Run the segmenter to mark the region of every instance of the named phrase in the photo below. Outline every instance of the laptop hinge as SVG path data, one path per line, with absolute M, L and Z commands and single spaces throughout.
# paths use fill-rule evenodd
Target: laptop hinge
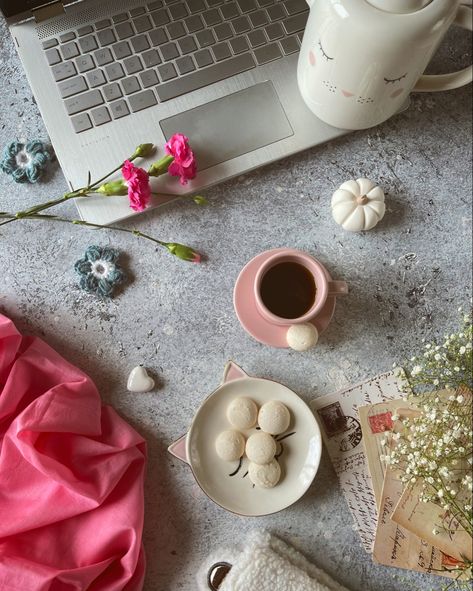
M 65 13 L 65 9 L 61 0 L 55 0 L 55 1 L 32 10 L 32 12 L 36 22 L 38 24 L 47 20 Z

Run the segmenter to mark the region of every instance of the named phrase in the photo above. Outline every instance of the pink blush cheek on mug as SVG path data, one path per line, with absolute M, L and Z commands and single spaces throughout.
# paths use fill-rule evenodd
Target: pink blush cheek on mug
M 316 58 L 314 53 L 311 49 L 309 52 L 309 62 L 311 66 L 315 66 L 316 64 Z

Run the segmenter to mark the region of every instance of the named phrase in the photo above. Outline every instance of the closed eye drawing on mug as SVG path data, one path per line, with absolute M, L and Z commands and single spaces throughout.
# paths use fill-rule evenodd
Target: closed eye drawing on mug
M 472 31 L 472 8 L 457 0 L 353 0 L 343 3 L 343 11 L 339 10 L 341 3 L 330 0 L 307 0 L 310 10 L 299 57 L 297 74 L 299 90 L 305 103 L 316 116 L 328 124 L 341 129 L 366 129 L 382 123 L 406 107 L 411 92 L 429 92 L 455 89 L 472 82 L 473 66 L 449 74 L 424 75 L 425 70 L 450 27 L 454 25 Z

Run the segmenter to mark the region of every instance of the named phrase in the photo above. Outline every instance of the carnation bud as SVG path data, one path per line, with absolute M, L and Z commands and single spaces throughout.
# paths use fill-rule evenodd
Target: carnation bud
M 174 255 L 183 260 L 192 262 L 196 263 L 200 263 L 202 258 L 201 255 L 189 247 L 185 245 L 177 243 L 167 243 L 165 245 L 169 252 Z
M 128 191 L 127 185 L 123 179 L 120 180 L 112 181 L 104 184 L 97 189 L 97 193 L 107 196 L 118 196 L 127 195 Z
M 154 144 L 148 143 L 144 143 L 146 144 L 140 144 L 135 150 L 133 154 L 130 159 L 131 160 L 140 157 L 145 158 L 150 156 L 154 153 L 155 149 L 155 148 Z

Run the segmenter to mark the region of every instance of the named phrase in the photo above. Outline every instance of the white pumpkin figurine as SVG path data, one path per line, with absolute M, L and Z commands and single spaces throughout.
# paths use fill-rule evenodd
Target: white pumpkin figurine
M 385 213 L 385 197 L 382 189 L 369 179 L 363 178 L 355 180 L 350 180 L 342 184 L 338 190 L 333 194 L 332 201 L 332 213 L 335 220 L 340 225 L 346 230 L 354 232 L 364 231 L 372 229 L 383 217 Z

